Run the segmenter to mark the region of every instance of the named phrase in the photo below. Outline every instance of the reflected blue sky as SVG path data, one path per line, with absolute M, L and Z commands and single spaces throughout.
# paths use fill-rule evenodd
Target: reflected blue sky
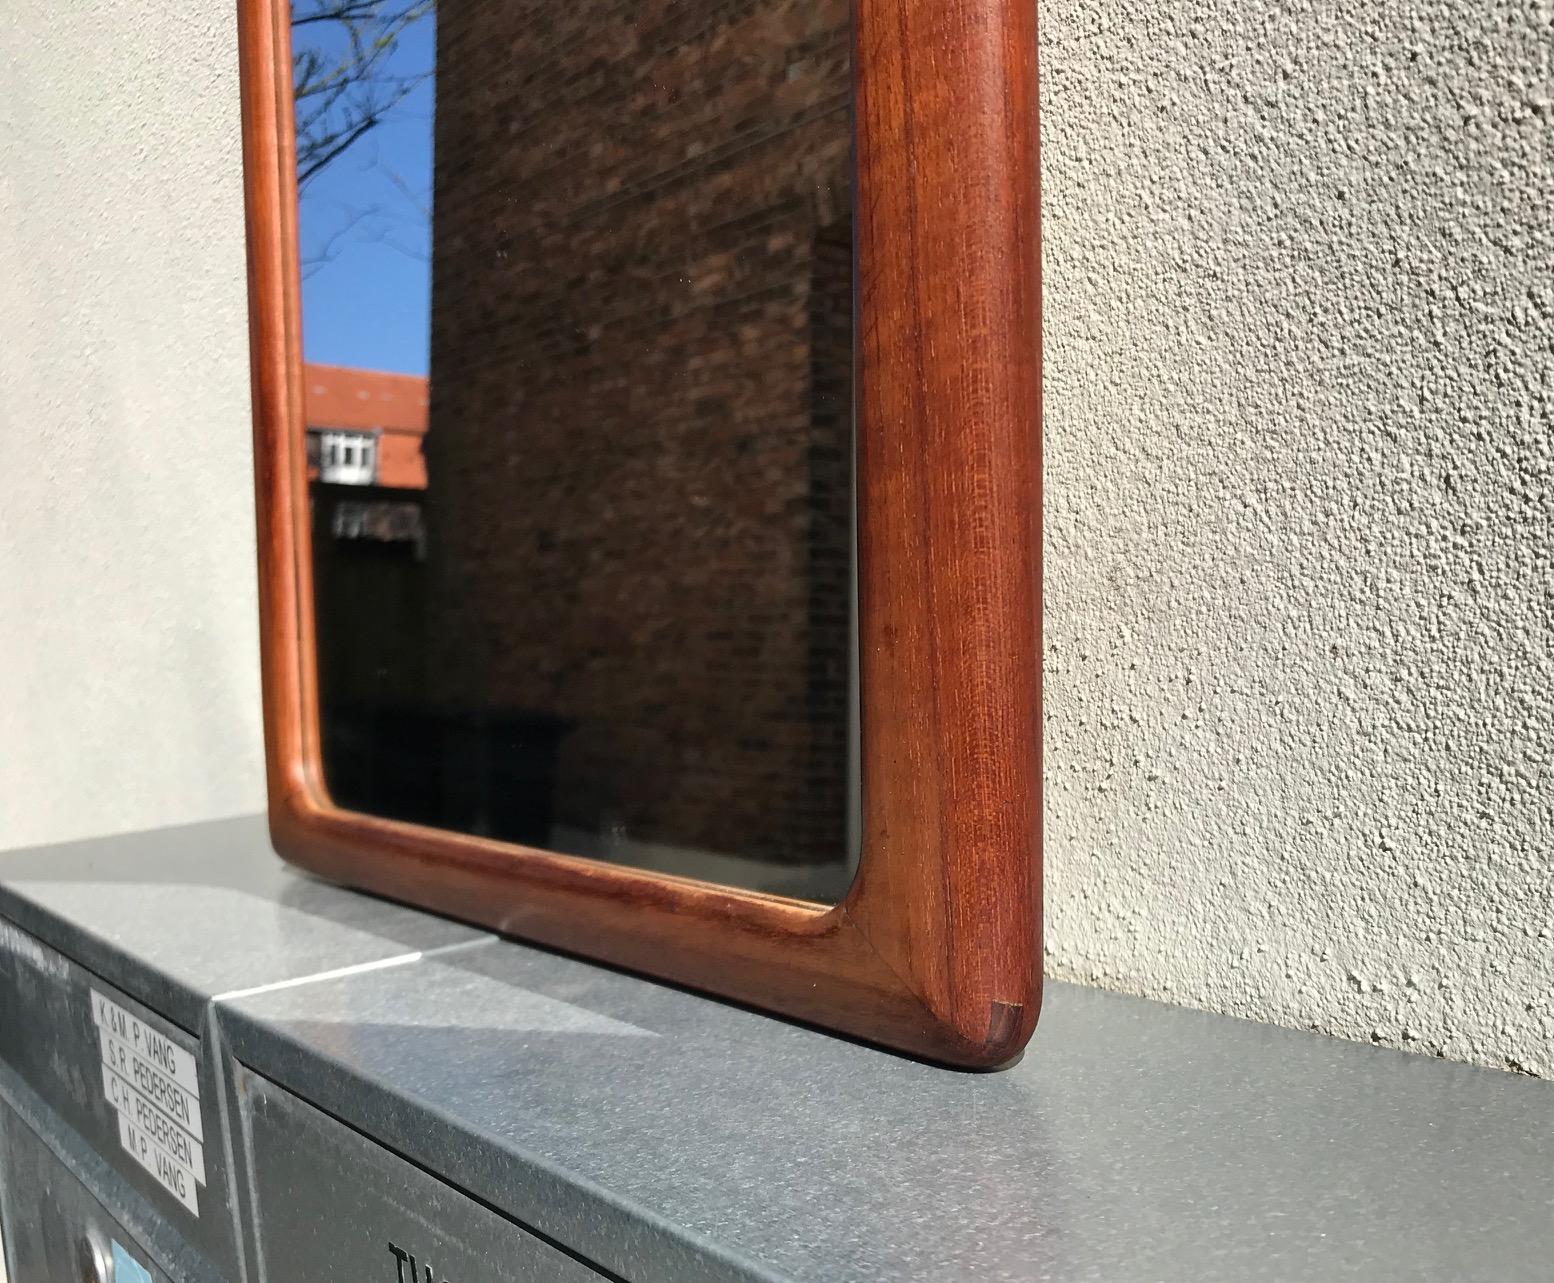
M 430 77 L 393 108 L 383 121 L 317 174 L 302 192 L 300 212 L 304 357 L 309 361 L 425 375 L 429 364 L 430 225 L 434 83 Z M 435 18 L 431 13 L 408 28 L 383 68 L 391 75 L 411 76 L 435 66 Z M 342 33 L 332 24 L 309 24 L 294 30 L 296 47 L 311 46 L 337 56 L 345 48 Z

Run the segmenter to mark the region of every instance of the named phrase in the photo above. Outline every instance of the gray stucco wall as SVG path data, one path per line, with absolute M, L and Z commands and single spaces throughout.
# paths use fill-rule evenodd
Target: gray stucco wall
M 220 816 L 262 806 L 249 405 L 234 6 L 193 0 L 147 5 L 126 0 L 7 0 L 0 8 L 0 569 L 0 848 Z
M 1047 407 L 1047 806 L 1051 967 L 1056 974 L 1218 1010 L 1554 1074 L 1554 830 L 1553 516 L 1553 8 L 1450 0 L 1274 6 L 1057 1 L 1043 11 Z M 261 802 L 235 53 L 231 3 L 10 0 L 0 16 L 0 447 L 5 467 L 4 537 L 0 539 L 0 847 L 257 809 Z
M 1058 975 L 1217 1010 L 1544 1074 L 1554 1073 L 1554 572 L 1554 77 L 1554 5 L 1447 0 L 1362 0 L 1285 4 L 1058 2 L 1043 6 L 1046 427 L 1046 762 L 1050 967 Z

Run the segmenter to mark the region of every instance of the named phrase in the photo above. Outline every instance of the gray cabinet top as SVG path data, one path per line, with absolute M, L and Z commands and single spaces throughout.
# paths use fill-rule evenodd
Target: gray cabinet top
M 0 855 L 0 912 L 193 1028 L 209 1002 L 237 1059 L 534 1229 L 630 1280 L 812 1280 L 816 1283 L 1128 1280 L 1529 1279 L 1548 1277 L 1554 1257 L 1554 1084 L 1064 985 L 1050 985 L 1042 1024 L 1023 1062 L 1004 1073 L 973 1075 L 937 1069 L 733 1006 L 491 936 L 290 873 L 270 854 L 260 822 L 243 820 Z

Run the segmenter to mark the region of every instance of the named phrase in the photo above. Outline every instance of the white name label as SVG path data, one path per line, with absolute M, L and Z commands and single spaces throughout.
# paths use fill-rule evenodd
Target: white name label
M 104 1096 L 117 1114 L 121 1147 L 195 1216 L 199 1215 L 197 1186 L 206 1183 L 198 1076 L 192 1055 L 115 1002 L 93 989 L 90 994 L 92 1015 L 98 1038 Z
M 173 1122 L 105 1064 L 102 1071 L 105 1095 L 118 1113 L 132 1122 L 167 1154 L 192 1171 L 199 1184 L 206 1184 L 202 1143 Z
M 124 1045 L 197 1099 L 199 1092 L 197 1072 L 192 1056 L 166 1036 L 151 1028 L 134 1015 L 93 989 L 91 993 L 93 1021 L 97 1028 Z
M 121 1147 L 195 1216 L 199 1215 L 197 1193 L 192 1172 L 180 1165 L 123 1115 L 119 1115 L 118 1122 Z

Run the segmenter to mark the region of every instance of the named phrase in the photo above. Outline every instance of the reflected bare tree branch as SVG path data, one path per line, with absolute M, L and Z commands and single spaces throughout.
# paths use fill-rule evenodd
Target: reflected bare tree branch
M 310 181 L 379 125 L 393 109 L 433 75 L 431 67 L 405 74 L 388 68 L 404 32 L 435 10 L 435 0 L 300 0 L 293 6 L 293 32 L 332 23 L 335 34 L 327 51 L 311 40 L 299 39 L 293 56 L 297 127 L 297 167 L 299 187 L 305 190 Z

